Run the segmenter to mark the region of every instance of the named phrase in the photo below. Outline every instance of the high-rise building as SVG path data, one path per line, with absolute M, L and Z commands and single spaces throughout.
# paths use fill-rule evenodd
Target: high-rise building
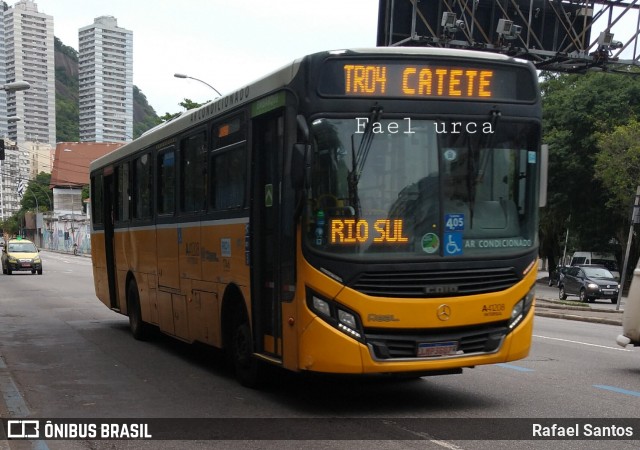
M 30 178 L 30 167 L 28 150 L 21 145 L 19 146 L 13 141 L 5 139 L 5 160 L 0 161 L 0 220 L 5 220 L 20 209 L 20 204 L 23 193 Z
M 7 115 L 22 119 L 8 124 L 8 137 L 17 142 L 18 148 L 30 141 L 55 147 L 56 142 L 55 77 L 54 56 L 54 40 L 53 17 L 37 11 L 37 4 L 31 0 L 21 0 L 3 12 L 6 82 L 27 81 L 31 89 L 7 93 Z
M 3 16 L 4 18 L 4 12 L 9 8 L 6 2 L 0 0 L 0 84 L 6 84 L 6 66 L 4 62 L 6 58 L 4 24 Z M 7 115 L 7 111 L 6 102 L 7 98 L 6 93 L 3 89 L 0 89 L 0 138 L 6 137 L 8 130 L 7 131 L 8 124 L 6 119 Z
M 79 29 L 79 124 L 81 141 L 103 142 L 128 141 L 133 140 L 133 32 L 117 26 L 117 18 L 110 16 L 102 16 L 95 19 L 93 24 Z
M 19 210 L 21 197 L 28 182 L 38 169 L 51 171 L 51 165 L 38 155 L 43 152 L 46 156 L 49 149 L 55 146 L 56 136 L 54 46 L 53 18 L 38 11 L 37 4 L 30 0 L 20 0 L 13 7 L 9 7 L 6 2 L 0 0 L 0 84 L 27 81 L 31 89 L 8 92 L 0 89 L 0 137 L 5 139 L 5 160 L 0 162 L 0 219 L 5 219 Z M 37 155 L 30 155 L 37 148 Z

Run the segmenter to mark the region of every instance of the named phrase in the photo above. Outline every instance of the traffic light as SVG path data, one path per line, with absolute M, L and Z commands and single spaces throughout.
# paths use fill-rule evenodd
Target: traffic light
M 5 158 L 5 144 L 3 139 L 0 139 L 0 160 L 4 160 Z

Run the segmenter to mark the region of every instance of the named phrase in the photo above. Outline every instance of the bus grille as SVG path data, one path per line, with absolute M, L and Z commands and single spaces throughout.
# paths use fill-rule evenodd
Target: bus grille
M 519 278 L 513 268 L 498 268 L 494 269 L 475 269 L 453 270 L 389 272 L 374 272 L 362 273 L 350 287 L 364 294 L 377 297 L 388 297 L 421 298 L 469 295 L 494 292 L 504 290 L 516 284 Z
M 507 323 L 503 325 L 494 324 L 487 326 L 469 327 L 449 329 L 440 329 L 431 333 L 427 330 L 413 330 L 405 332 L 398 332 L 398 330 L 370 329 L 365 329 L 365 339 L 377 359 L 410 358 L 417 358 L 418 343 L 458 342 L 458 352 L 454 356 L 462 356 L 472 354 L 492 353 L 498 350 L 508 331 Z

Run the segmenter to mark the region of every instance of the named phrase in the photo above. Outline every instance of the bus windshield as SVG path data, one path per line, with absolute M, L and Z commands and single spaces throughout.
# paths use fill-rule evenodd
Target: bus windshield
M 370 254 L 374 258 L 446 258 L 466 256 L 501 256 L 529 250 L 536 245 L 536 224 L 539 125 L 535 122 L 522 122 L 505 120 L 482 122 L 450 120 L 444 121 L 405 118 L 373 120 L 362 118 L 321 118 L 312 122 L 313 152 L 310 188 L 306 204 L 305 227 L 306 245 L 316 251 L 338 254 L 342 257 L 366 259 Z

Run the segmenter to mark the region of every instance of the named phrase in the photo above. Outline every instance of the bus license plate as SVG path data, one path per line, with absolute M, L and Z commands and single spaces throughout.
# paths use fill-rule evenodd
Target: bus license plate
M 447 342 L 425 343 L 419 343 L 418 346 L 417 357 L 432 357 L 443 356 L 453 354 L 457 351 L 458 345 L 457 341 L 451 341 Z

